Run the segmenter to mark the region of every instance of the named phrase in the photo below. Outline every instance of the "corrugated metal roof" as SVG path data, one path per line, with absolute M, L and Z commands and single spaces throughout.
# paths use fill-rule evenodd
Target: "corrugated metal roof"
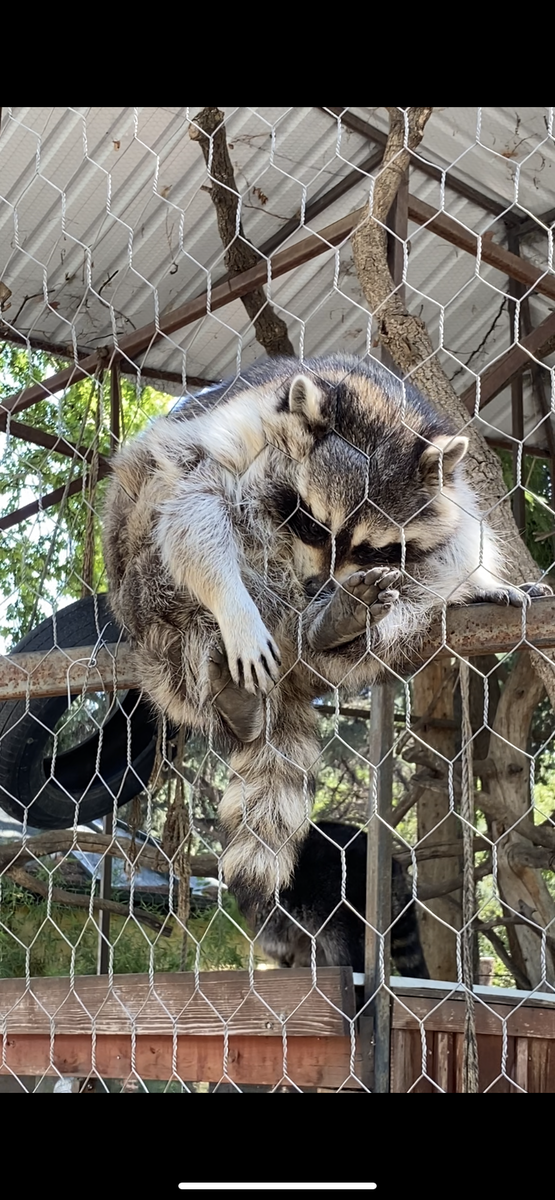
M 189 138 L 190 121 L 199 108 L 4 108 L 0 138 L 0 278 L 13 292 L 3 318 L 17 332 L 41 341 L 76 346 L 89 352 L 177 307 L 218 280 L 225 269 L 205 165 L 198 143 Z M 361 171 L 359 183 L 311 223 L 303 222 L 303 207 L 334 185 L 372 152 L 368 140 L 329 112 L 314 108 L 224 107 L 229 147 L 242 204 L 245 235 L 258 247 L 294 217 L 300 224 L 290 243 L 362 206 L 371 180 Z M 498 242 L 505 239 L 504 220 L 452 190 L 453 179 L 470 185 L 506 209 L 538 217 L 555 206 L 555 149 L 551 131 L 552 111 L 544 108 L 439 108 L 428 123 L 419 155 L 444 170 L 444 184 L 423 174 L 416 159 L 411 174 L 410 192 L 480 233 L 492 232 Z M 426 319 L 434 344 L 443 346 L 445 365 L 460 391 L 486 366 L 512 342 L 506 303 L 507 278 L 424 228 L 411 226 L 406 291 L 408 306 Z M 337 349 L 365 353 L 370 323 L 347 246 L 337 254 L 331 250 L 271 284 L 271 299 L 285 316 L 294 347 L 309 355 Z M 223 378 L 262 354 L 241 302 L 236 301 L 151 347 L 145 363 L 152 369 L 211 379 Z M 552 234 L 539 222 L 523 241 L 522 254 L 552 271 Z M 483 418 L 504 434 L 510 433 L 510 397 L 503 393 L 483 410 Z M 525 383 L 525 427 L 537 443 L 546 441 L 534 395 Z M 345 111 L 386 131 L 385 109 L 353 108 Z M 548 314 L 549 303 L 535 295 L 531 310 L 536 324 Z

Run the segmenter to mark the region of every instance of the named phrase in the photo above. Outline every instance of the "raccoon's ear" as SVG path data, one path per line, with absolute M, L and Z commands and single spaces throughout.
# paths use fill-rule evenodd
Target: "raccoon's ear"
M 320 388 L 313 378 L 299 373 L 292 381 L 289 391 L 289 406 L 291 413 L 301 416 L 315 437 L 322 438 L 333 427 L 335 416 L 335 398 L 332 393 L 327 392 Z
M 424 483 L 428 486 L 438 487 L 442 476 L 444 484 L 450 482 L 457 465 L 467 453 L 469 443 L 467 438 L 463 436 L 439 435 L 433 439 L 432 443 L 426 447 L 421 456 L 419 464 L 419 473 Z

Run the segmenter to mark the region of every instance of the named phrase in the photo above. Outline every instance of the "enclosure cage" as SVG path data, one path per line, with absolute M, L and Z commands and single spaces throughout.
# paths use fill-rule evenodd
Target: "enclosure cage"
M 554 559 L 555 155 L 552 108 L 45 108 L 0 109 L 0 444 L 2 471 L 0 586 L 0 1091 L 542 1092 L 555 1090 L 555 669 Z M 449 423 L 450 438 L 466 438 L 465 476 L 478 504 L 477 526 L 495 528 L 504 563 L 495 603 L 452 604 L 443 596 L 417 644 L 366 687 L 324 677 L 314 703 L 319 751 L 290 764 L 305 798 L 305 827 L 292 884 L 277 891 L 257 924 L 226 885 L 218 812 L 225 789 L 247 783 L 216 738 L 160 716 L 143 687 L 134 647 L 110 606 L 100 535 L 113 456 L 160 415 L 188 408 L 211 413 L 215 387 L 220 404 L 259 360 L 296 359 L 294 371 L 331 353 L 378 365 L 408 429 L 407 398 L 414 386 Z M 410 576 L 410 528 L 383 512 L 398 528 L 398 576 Z M 285 753 L 263 726 L 269 793 Z M 336 531 L 304 511 L 335 545 Z M 245 806 L 241 824 L 258 843 Z

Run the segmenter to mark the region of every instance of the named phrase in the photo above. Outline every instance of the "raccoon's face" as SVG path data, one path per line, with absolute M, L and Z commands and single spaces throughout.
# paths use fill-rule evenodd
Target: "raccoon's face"
M 385 411 L 370 411 L 352 398 L 346 422 L 333 406 L 328 388 L 319 403 L 320 390 L 311 377 L 297 376 L 290 388 L 291 413 L 306 414 L 314 434 L 308 451 L 290 472 L 287 481 L 276 482 L 269 492 L 273 517 L 292 534 L 295 573 L 309 595 L 314 595 L 332 579 L 342 584 L 354 571 L 380 566 L 404 566 L 408 572 L 454 534 L 463 512 L 457 500 L 458 466 L 468 447 L 467 438 L 429 431 L 431 436 L 416 431 L 389 408 Z

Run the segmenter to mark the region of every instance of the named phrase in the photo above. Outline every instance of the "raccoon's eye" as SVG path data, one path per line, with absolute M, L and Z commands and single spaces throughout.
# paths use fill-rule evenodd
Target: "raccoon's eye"
M 287 522 L 288 526 L 295 537 L 307 545 L 317 547 L 321 547 L 327 545 L 330 539 L 329 531 L 300 507 Z
M 351 559 L 362 567 L 368 567 L 386 565 L 401 563 L 402 559 L 402 547 L 400 543 L 391 543 L 385 546 L 378 548 L 374 547 L 368 542 L 362 542 L 352 548 L 350 555 Z
M 325 526 L 316 521 L 311 512 L 308 504 L 304 503 L 298 493 L 286 485 L 278 484 L 268 493 L 268 500 L 272 513 L 279 522 L 290 530 L 292 534 L 304 543 L 311 546 L 325 546 L 329 541 L 330 536 Z

